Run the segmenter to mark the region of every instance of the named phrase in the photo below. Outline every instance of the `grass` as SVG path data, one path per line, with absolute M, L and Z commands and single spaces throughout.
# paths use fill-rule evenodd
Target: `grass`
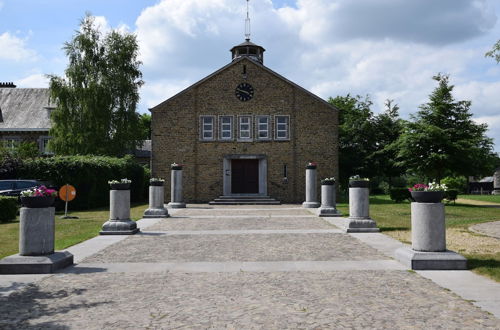
M 489 277 L 500 282 L 500 240 L 471 232 L 467 229 L 474 224 L 500 220 L 500 209 L 475 205 L 446 203 L 447 248 L 462 254 L 468 259 L 468 267 L 475 272 Z M 375 219 L 379 228 L 386 234 L 408 244 L 411 244 L 411 215 L 409 202 L 395 203 L 387 196 L 370 196 L 370 216 Z M 342 202 L 337 206 L 343 214 L 348 215 L 348 204 Z M 486 197 L 498 197 L 496 196 L 482 196 Z
M 496 203 L 499 203 L 500 205 L 500 195 L 459 195 L 458 197 L 461 199 L 466 199 L 480 201 Z
M 91 238 L 97 236 L 103 223 L 109 219 L 109 208 L 101 208 L 92 210 L 70 212 L 70 215 L 79 217 L 79 219 L 59 219 L 65 212 L 57 212 L 56 217 L 55 240 L 55 250 L 61 250 Z M 6 256 L 18 253 L 19 225 L 19 216 L 15 221 L 7 223 L 0 223 L 0 259 Z M 148 207 L 147 204 L 141 204 L 131 206 L 131 216 L 132 220 L 138 220 L 142 217 L 144 210 Z

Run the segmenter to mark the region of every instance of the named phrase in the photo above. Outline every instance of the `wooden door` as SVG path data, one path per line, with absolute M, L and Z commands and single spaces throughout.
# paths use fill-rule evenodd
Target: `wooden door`
M 233 159 L 231 163 L 231 193 L 237 193 L 246 194 L 259 193 L 259 159 Z

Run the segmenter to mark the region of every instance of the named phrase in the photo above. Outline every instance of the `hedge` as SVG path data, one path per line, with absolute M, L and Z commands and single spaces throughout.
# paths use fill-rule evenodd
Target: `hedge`
M 18 209 L 17 198 L 15 197 L 0 196 L 0 222 L 6 222 L 11 220 L 15 220 L 17 213 Z
M 26 179 L 36 179 L 42 181 L 47 181 L 57 187 L 67 184 L 71 184 L 76 188 L 77 194 L 75 199 L 70 202 L 70 209 L 87 209 L 109 205 L 109 186 L 107 182 L 110 180 L 125 178 L 132 180 L 131 191 L 131 202 L 138 202 L 143 201 L 147 187 L 146 175 L 144 167 L 134 161 L 132 156 L 127 156 L 123 158 L 118 158 L 103 156 L 88 156 L 58 156 L 47 158 L 39 158 L 31 160 L 26 160 L 19 171 L 20 177 Z
M 401 187 L 402 188 L 394 188 L 390 189 L 390 198 L 397 203 L 399 203 L 405 200 L 409 200 L 411 198 L 411 194 L 408 189 L 409 188 L 405 188 Z
M 446 200 L 455 202 L 458 196 L 458 190 L 454 190 L 453 189 L 445 191 L 444 196 Z

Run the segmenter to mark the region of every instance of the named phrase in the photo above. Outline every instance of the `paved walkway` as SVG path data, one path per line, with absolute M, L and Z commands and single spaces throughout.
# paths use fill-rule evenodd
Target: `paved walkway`
M 489 222 L 477 224 L 470 227 L 470 230 L 485 235 L 493 237 L 500 239 L 500 221 L 495 221 L 493 222 Z
M 360 329 L 413 328 L 500 329 L 500 319 L 444 288 L 453 277 L 474 276 L 458 287 L 467 287 L 480 277 L 469 272 L 411 272 L 390 257 L 394 248 L 401 244 L 381 234 L 345 234 L 327 220 L 314 216 L 306 210 L 293 206 L 241 208 L 197 206 L 173 212 L 173 218 L 140 220 L 142 233 L 134 236 L 101 236 L 68 249 L 74 254 L 78 265 L 55 275 L 0 276 L 0 329 L 44 328 L 67 329 L 159 329 L 182 328 L 250 329 L 305 328 L 311 329 L 332 328 L 355 328 Z M 490 287 L 487 291 L 499 290 L 499 286 L 484 280 Z M 493 300 L 491 310 L 496 311 Z

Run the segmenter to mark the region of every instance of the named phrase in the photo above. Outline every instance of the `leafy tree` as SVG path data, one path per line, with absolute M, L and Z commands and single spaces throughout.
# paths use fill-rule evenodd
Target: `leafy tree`
M 500 63 L 500 40 L 498 41 L 497 41 L 490 51 L 489 51 L 484 55 L 487 57 L 491 57 L 495 59 L 497 63 Z
M 138 48 L 136 37 L 131 34 L 112 31 L 103 36 L 94 23 L 94 18 L 88 14 L 81 22 L 80 27 L 71 41 L 65 43 L 63 48 L 68 56 L 69 64 L 65 71 L 65 78 L 49 74 L 51 99 L 55 101 L 57 106 L 51 117 L 53 123 L 50 134 L 53 138 L 49 141 L 49 148 L 59 154 L 86 154 L 121 155 L 137 146 L 141 133 L 138 114 L 136 108 L 139 98 L 138 88 L 143 84 L 142 75 L 139 69 L 141 62 L 137 60 Z
M 367 161 L 369 155 L 371 155 L 376 149 L 374 136 L 375 136 L 373 113 L 370 108 L 372 103 L 367 95 L 364 99 L 359 95 L 355 97 L 348 94 L 347 96 L 339 96 L 329 99 L 329 103 L 333 105 L 339 109 L 339 179 L 341 185 L 346 187 L 349 177 L 355 174 L 370 177 L 372 176 L 372 170 Z
M 151 115 L 146 113 L 142 114 L 141 114 L 139 118 L 141 130 L 141 139 L 146 140 L 152 139 L 151 138 Z
M 405 167 L 411 172 L 439 182 L 445 176 L 467 176 L 480 174 L 491 173 L 495 156 L 492 151 L 492 140 L 485 135 L 487 128 L 487 124 L 477 124 L 472 119 L 472 114 L 469 112 L 471 101 L 455 101 L 452 94 L 454 86 L 449 84 L 449 75 L 438 74 L 432 78 L 437 81 L 438 85 L 429 97 L 429 102 L 420 106 L 418 113 L 412 117 L 412 122 L 408 123 L 403 133 L 397 141 L 399 164 Z

